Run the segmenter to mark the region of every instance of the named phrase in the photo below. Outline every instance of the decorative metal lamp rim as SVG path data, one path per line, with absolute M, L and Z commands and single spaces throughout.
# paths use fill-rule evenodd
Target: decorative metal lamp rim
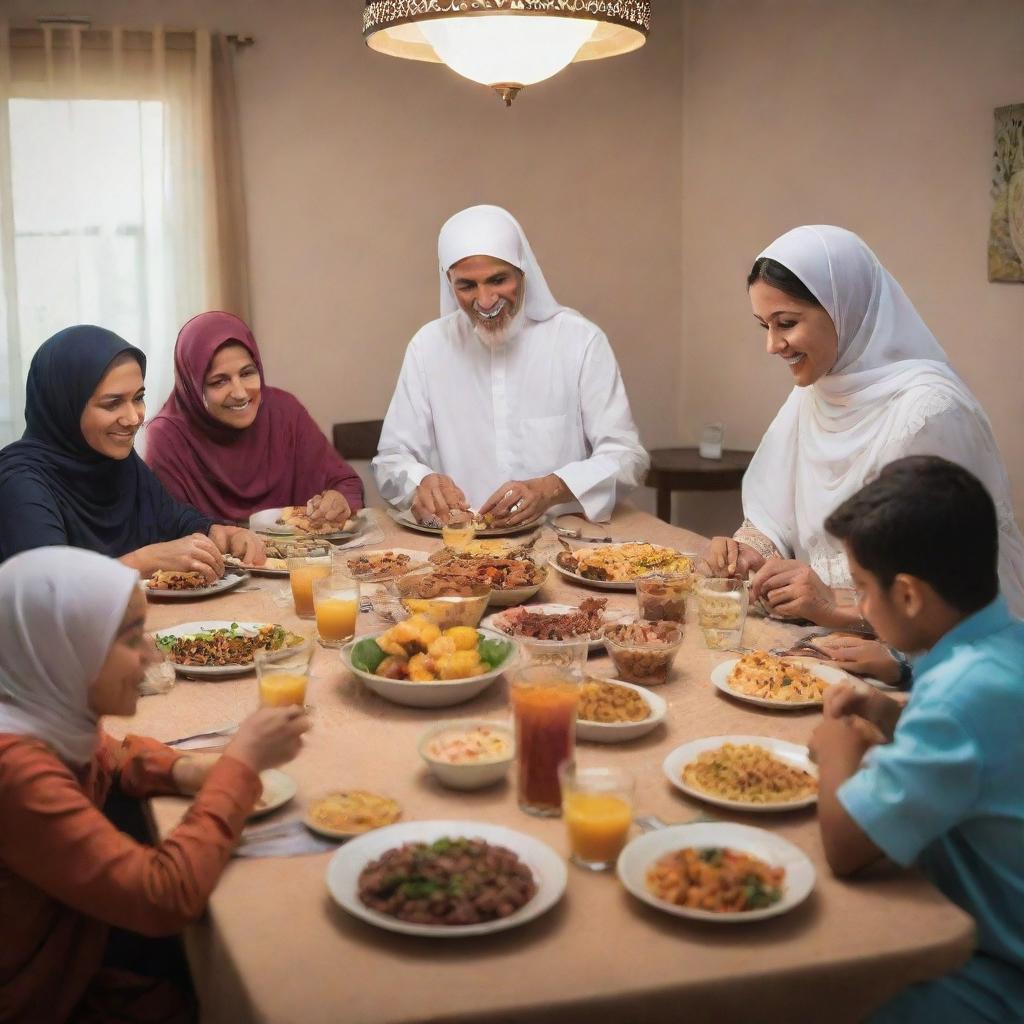
M 610 23 L 642 33 L 645 38 L 650 30 L 651 0 L 366 0 L 363 15 L 363 34 L 366 39 L 378 32 L 408 24 L 429 20 L 463 19 L 476 16 L 553 17 Z

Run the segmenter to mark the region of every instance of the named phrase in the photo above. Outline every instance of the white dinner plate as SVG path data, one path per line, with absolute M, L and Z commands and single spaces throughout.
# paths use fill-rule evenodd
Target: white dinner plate
M 514 665 L 519 648 L 514 638 L 485 629 L 477 628 L 486 638 L 505 641 L 512 646 L 501 665 L 481 674 L 460 679 L 414 682 L 407 680 L 395 680 L 373 674 L 352 664 L 352 650 L 357 643 L 366 639 L 374 639 L 384 633 L 386 629 L 359 636 L 339 650 L 340 659 L 346 668 L 364 682 L 369 689 L 388 700 L 404 706 L 426 708 L 447 707 L 470 700 L 487 688 L 504 672 Z
M 586 586 L 611 591 L 635 591 L 635 580 L 625 581 L 605 581 L 586 578 L 574 572 L 559 565 L 555 559 L 551 559 L 548 564 L 556 571 L 566 578 Z
M 264 816 L 279 808 L 289 801 L 296 795 L 298 788 L 296 782 L 286 773 L 277 769 L 268 769 L 259 773 L 263 789 L 260 801 L 248 816 L 250 819 Z
M 236 665 L 210 666 L 196 666 L 182 665 L 172 661 L 169 655 L 167 660 L 173 665 L 177 674 L 190 678 L 205 679 L 217 679 L 248 674 L 254 670 L 254 661 Z M 157 638 L 167 636 L 183 636 L 220 629 L 230 629 L 233 622 L 229 620 L 189 622 L 157 631 L 153 634 Z M 255 633 L 264 626 L 275 624 L 262 622 L 236 622 L 240 631 Z M 280 652 L 284 654 L 295 649 L 295 647 L 283 647 Z
M 601 743 L 611 743 L 626 742 L 636 739 L 652 731 L 665 719 L 667 711 L 667 703 L 662 697 L 646 688 L 617 679 L 601 679 L 590 677 L 597 681 L 615 684 L 637 692 L 647 704 L 650 711 L 648 718 L 638 722 L 604 723 L 577 718 L 576 727 L 576 738 Z
M 733 698 L 750 703 L 779 710 L 803 710 L 822 706 L 823 700 L 811 700 L 795 702 L 787 702 L 754 696 L 736 690 L 729 686 L 728 677 L 739 659 L 731 659 L 716 666 L 711 673 L 711 681 L 717 689 Z M 841 670 L 820 662 L 814 659 L 789 658 L 809 670 L 828 685 L 832 685 L 849 680 L 848 674 Z
M 232 590 L 250 577 L 247 571 L 227 573 L 214 583 L 204 587 L 186 590 L 164 590 L 150 589 L 148 585 L 144 585 L 144 590 L 148 599 L 155 600 L 195 600 L 216 595 Z
M 622 883 L 633 896 L 657 909 L 676 916 L 717 923 L 745 923 L 772 917 L 788 912 L 807 898 L 815 885 L 815 870 L 809 858 L 798 848 L 783 838 L 762 829 L 728 822 L 698 822 L 673 826 L 648 832 L 632 840 L 622 851 L 617 862 L 617 873 Z M 647 891 L 645 880 L 647 870 L 663 855 L 689 847 L 697 848 L 726 847 L 755 856 L 772 866 L 785 868 L 782 899 L 770 907 L 742 912 L 715 912 L 676 905 L 660 899 Z
M 813 805 L 817 799 L 816 793 L 790 801 L 767 803 L 755 803 L 731 799 L 706 792 L 685 782 L 682 777 L 683 769 L 704 752 L 717 749 L 727 743 L 735 745 L 754 745 L 765 749 L 790 766 L 807 772 L 817 779 L 818 775 L 817 767 L 810 759 L 807 747 L 766 736 L 728 735 L 697 739 L 677 747 L 667 755 L 662 766 L 665 776 L 672 785 L 688 795 L 705 802 L 726 808 L 755 813 L 788 811 Z
M 429 526 L 417 521 L 409 510 L 401 510 L 389 507 L 387 511 L 389 516 L 397 523 L 404 527 L 415 531 L 438 536 L 442 535 L 442 528 Z M 475 537 L 482 538 L 504 536 L 526 532 L 534 529 L 541 524 L 541 519 L 535 519 L 513 527 L 496 527 L 478 528 L 475 532 Z
M 345 572 L 352 572 L 347 565 L 347 559 L 365 556 L 379 555 L 387 553 L 410 556 L 410 570 L 426 563 L 428 559 L 426 551 L 396 547 L 379 547 L 370 549 L 359 548 L 350 550 L 344 555 L 339 551 L 334 554 L 335 565 Z M 370 574 L 356 576 L 357 579 L 369 582 L 378 582 L 379 580 Z
M 357 513 L 348 520 L 345 528 L 323 534 L 312 535 L 285 524 L 281 524 L 277 522 L 284 510 L 283 508 L 260 510 L 249 517 L 249 529 L 260 535 L 275 539 L 289 540 L 294 539 L 325 541 L 348 539 L 358 536 L 363 528 L 364 522 Z
M 400 823 L 374 830 L 351 840 L 335 852 L 327 867 L 327 886 L 332 896 L 345 911 L 368 923 L 387 930 L 410 935 L 438 938 L 453 938 L 477 936 L 514 928 L 535 919 L 556 904 L 566 888 L 567 872 L 564 859 L 544 843 L 530 836 L 502 826 L 475 821 L 441 820 Z M 363 904 L 358 895 L 358 876 L 368 864 L 389 850 L 410 842 L 431 843 L 443 837 L 477 839 L 509 849 L 531 870 L 537 889 L 535 895 L 511 916 L 484 923 L 458 926 L 412 924 L 373 910 Z
M 502 611 L 487 615 L 480 624 L 505 636 L 518 639 L 518 634 L 507 632 L 502 624 L 507 621 L 508 611 Z M 544 603 L 530 606 L 529 611 L 544 614 L 563 614 L 578 611 L 578 606 L 558 603 Z M 589 647 L 590 652 L 603 649 L 603 641 L 599 633 L 595 639 L 594 634 L 590 634 Z M 616 616 L 606 609 L 602 621 L 606 623 L 614 620 Z M 565 638 L 568 640 L 577 638 Z

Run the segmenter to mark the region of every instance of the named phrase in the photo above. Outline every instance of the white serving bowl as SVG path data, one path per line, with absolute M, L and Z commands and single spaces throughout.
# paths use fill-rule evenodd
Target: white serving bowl
M 397 704 L 411 707 L 430 708 L 451 706 L 471 699 L 481 693 L 503 673 L 514 665 L 518 652 L 518 643 L 507 636 L 485 629 L 477 629 L 488 638 L 505 641 L 512 646 L 502 665 L 482 674 L 455 680 L 441 680 L 430 682 L 414 682 L 384 678 L 353 666 L 351 659 L 352 649 L 356 642 L 368 638 L 376 638 L 388 630 L 382 630 L 359 637 L 345 645 L 339 652 L 341 660 L 345 667 L 364 682 L 373 692 Z
M 442 721 L 427 730 L 419 741 L 418 752 L 431 771 L 444 786 L 460 790 L 475 790 L 496 784 L 504 778 L 515 756 L 514 730 L 507 724 L 480 719 Z M 508 741 L 507 753 L 490 759 L 467 763 L 458 764 L 432 757 L 427 749 L 431 741 L 445 732 L 467 732 L 478 727 L 486 727 L 506 737 Z
M 638 722 L 604 723 L 576 718 L 576 737 L 583 740 L 601 743 L 614 743 L 631 741 L 648 733 L 657 727 L 666 717 L 667 703 L 663 698 L 644 687 L 617 679 L 599 679 L 598 681 L 618 685 L 637 692 L 647 704 L 650 711 L 648 718 Z

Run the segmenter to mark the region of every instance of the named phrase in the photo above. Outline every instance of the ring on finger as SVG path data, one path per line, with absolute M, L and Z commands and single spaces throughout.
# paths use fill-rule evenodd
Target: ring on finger
M 509 509 L 509 514 L 513 515 L 519 512 L 521 508 L 523 503 L 521 499 L 513 504 Z

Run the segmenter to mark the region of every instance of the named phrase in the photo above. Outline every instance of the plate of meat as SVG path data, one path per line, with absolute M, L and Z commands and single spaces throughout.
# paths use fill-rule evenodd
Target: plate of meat
M 144 582 L 143 587 L 149 599 L 165 599 L 192 600 L 216 595 L 233 589 L 249 578 L 247 572 L 231 571 L 211 584 L 201 572 L 193 571 L 158 570 Z
M 481 624 L 495 631 L 518 638 L 545 640 L 568 640 L 587 637 L 591 652 L 602 648 L 602 631 L 604 627 L 617 619 L 618 615 L 607 610 L 607 598 L 586 598 L 578 606 L 556 603 L 540 604 L 509 609 L 486 617 Z

